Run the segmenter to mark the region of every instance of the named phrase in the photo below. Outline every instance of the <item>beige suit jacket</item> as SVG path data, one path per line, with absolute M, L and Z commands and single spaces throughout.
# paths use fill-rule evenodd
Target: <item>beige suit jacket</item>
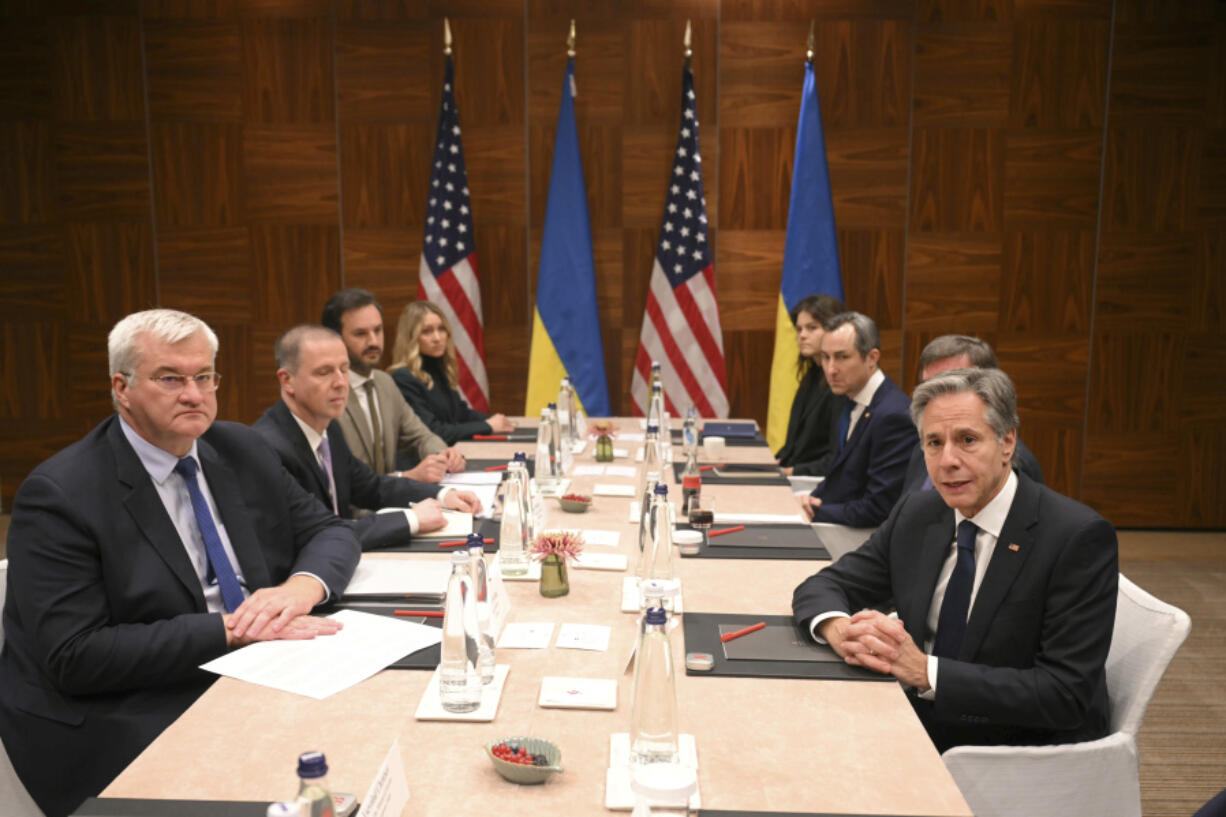
M 381 370 L 373 369 L 372 373 L 382 426 L 384 461 L 389 471 L 395 470 L 396 452 L 402 448 L 418 459 L 442 451 L 448 446 L 426 426 L 404 399 L 391 376 Z M 355 392 L 351 389 L 344 412 L 339 421 L 345 440 L 354 456 L 372 468 L 374 464 L 374 451 L 369 417 L 362 409 Z

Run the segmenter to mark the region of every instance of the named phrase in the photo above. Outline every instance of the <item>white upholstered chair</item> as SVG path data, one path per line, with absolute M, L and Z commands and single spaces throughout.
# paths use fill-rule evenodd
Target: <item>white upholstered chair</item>
M 44 817 L 42 812 L 30 797 L 14 770 L 9 760 L 7 752 L 0 742 L 0 815 L 7 817 Z M 6 588 L 8 562 L 0 559 L 0 610 L 3 610 Z M 3 629 L 0 625 L 0 649 L 3 649 Z
M 1054 814 L 1063 817 L 1141 817 L 1136 738 L 1150 699 L 1169 663 L 1189 633 L 1190 619 L 1185 612 L 1152 596 L 1120 574 L 1115 627 L 1106 666 L 1112 733 L 1102 739 L 1081 743 L 1050 746 L 961 746 L 945 751 L 943 759 L 976 817 L 1041 817 Z

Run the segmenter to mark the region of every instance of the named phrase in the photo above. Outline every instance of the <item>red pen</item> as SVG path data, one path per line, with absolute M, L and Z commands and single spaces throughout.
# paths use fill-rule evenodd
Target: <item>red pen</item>
M 504 434 L 474 434 L 472 438 L 473 440 L 486 441 L 508 441 L 508 435 Z
M 444 612 L 437 610 L 398 610 L 394 610 L 394 615 L 398 616 L 415 617 L 421 617 L 440 618 L 444 617 Z
M 483 469 L 486 472 L 502 471 L 507 469 L 509 467 L 505 464 L 500 465 L 490 466 Z
M 451 540 L 441 542 L 437 545 L 441 548 L 456 547 L 467 545 L 467 540 Z M 483 544 L 494 544 L 494 539 L 492 538 L 483 538 Z
M 758 630 L 763 629 L 766 625 L 765 620 L 738 630 L 726 633 L 720 636 L 721 642 L 727 642 Z
M 712 537 L 746 530 L 744 525 L 738 525 L 736 526 L 714 530 L 709 530 L 707 536 Z
M 712 464 L 704 465 L 699 466 L 698 471 L 706 471 L 714 469 L 716 466 Z

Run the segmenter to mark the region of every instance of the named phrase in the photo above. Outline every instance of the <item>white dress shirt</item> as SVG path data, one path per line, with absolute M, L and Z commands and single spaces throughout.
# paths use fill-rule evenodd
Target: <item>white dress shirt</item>
M 179 458 L 145 440 L 120 416 L 121 429 L 150 477 L 200 581 L 207 609 L 211 612 L 226 613 L 217 579 L 208 582 L 209 561 L 185 482 L 174 470 Z M 197 482 L 211 514 L 225 553 L 234 569 L 245 596 L 249 593 L 242 571 L 211 492 L 197 453 L 197 444 L 194 440 L 187 455 L 196 461 L 198 467 Z

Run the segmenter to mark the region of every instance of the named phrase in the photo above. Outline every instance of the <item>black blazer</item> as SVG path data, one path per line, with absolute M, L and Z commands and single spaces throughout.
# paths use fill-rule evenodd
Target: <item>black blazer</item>
M 916 443 L 908 463 L 900 500 L 909 494 L 924 489 L 924 484 L 928 474 L 923 454 L 922 441 Z M 1018 437 L 1012 463 L 1013 470 L 1028 477 L 1037 484 L 1045 484 L 1041 468 L 1034 455 Z
M 823 480 L 812 494 L 822 499 L 822 505 L 815 510 L 814 521 L 833 523 L 863 528 L 876 527 L 885 519 L 900 494 L 908 458 L 915 445 L 917 434 L 909 413 L 910 399 L 886 376 L 840 451 L 837 444 L 839 420 L 844 406 L 851 402 L 847 396 L 838 397 L 833 408 L 831 443 L 832 450 Z
M 475 434 L 489 434 L 492 428 L 486 421 L 487 415 L 477 411 L 468 405 L 456 391 L 450 387 L 439 360 L 422 356 L 423 370 L 431 375 L 434 384 L 430 387 L 413 375 L 406 366 L 389 372 L 404 398 L 424 423 L 449 446 L 460 440 L 471 438 Z
M 1109 711 L 1104 665 L 1112 638 L 1118 582 L 1117 540 L 1113 527 L 1091 509 L 1019 475 L 1017 492 L 971 610 L 959 656 L 938 661 L 935 702 L 913 701 L 939 751 L 958 744 L 1050 744 L 1096 739 L 1108 733 Z M 793 613 L 806 630 L 813 616 L 832 611 L 852 612 L 895 599 L 899 617 L 920 649 L 934 634 L 927 632 L 926 621 L 940 570 L 954 541 L 954 514 L 936 491 L 922 491 L 906 497 L 865 544 L 799 585 L 793 596 Z
M 147 473 L 113 415 L 82 439 L 38 466 L 17 491 L 8 538 L 8 591 L 2 619 L 7 641 L 0 656 L 0 735 L 19 777 L 48 817 L 69 813 L 87 796 L 96 795 L 203 692 L 216 676 L 197 667 L 227 652 L 222 617 L 206 610 L 202 589 L 185 548 Z M 300 570 L 319 576 L 334 594 L 343 592 L 361 556 L 353 531 L 296 484 L 257 433 L 239 424 L 216 422 L 198 441 L 198 456 L 248 589 L 274 586 Z
M 339 423 L 333 420 L 327 430 L 337 494 L 337 508 L 340 516 L 350 520 L 353 516 L 352 506 L 372 511 L 385 507 L 407 507 L 410 503 L 437 496 L 440 486 L 409 479 L 377 474 L 349 450 Z M 326 477 L 304 435 L 285 403 L 279 400 L 262 415 L 253 426 L 276 452 L 285 468 L 301 486 L 316 497 L 330 513 L 331 504 Z M 379 514 L 372 513 L 355 522 L 354 527 L 363 551 L 408 543 L 412 537 L 405 515 L 398 513 Z
M 823 473 L 822 466 L 831 449 L 834 397 L 819 366 L 812 366 L 799 383 L 791 408 L 786 440 L 776 455 L 780 465 L 793 467 L 795 475 L 819 475 Z

